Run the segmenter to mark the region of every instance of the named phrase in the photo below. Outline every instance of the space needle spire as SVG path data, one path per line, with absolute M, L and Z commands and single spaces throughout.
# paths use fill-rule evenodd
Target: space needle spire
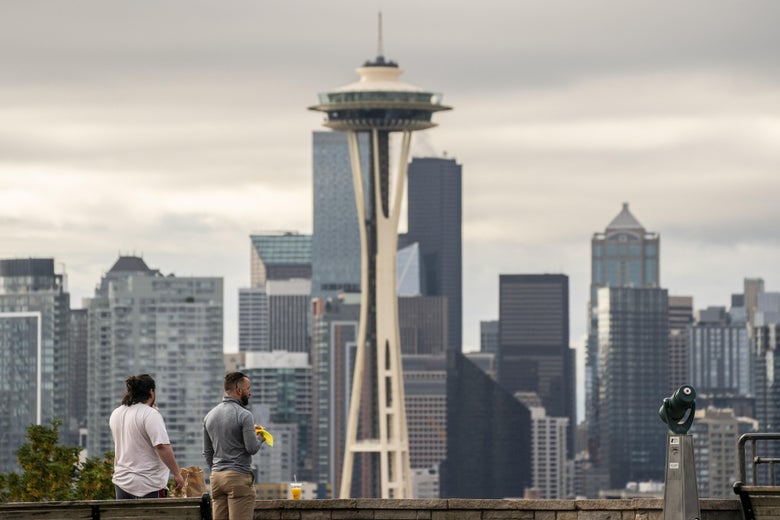
M 411 498 L 408 432 L 405 411 L 396 283 L 396 256 L 398 240 L 398 225 L 410 150 L 412 132 L 437 126 L 432 121 L 433 113 L 451 109 L 441 103 L 442 95 L 401 81 L 402 71 L 397 64 L 383 57 L 382 20 L 380 11 L 378 29 L 378 56 L 357 69 L 359 81 L 319 94 L 319 103 L 309 109 L 324 113 L 324 126 L 347 133 L 361 240 L 361 302 L 357 344 L 339 498 L 349 498 L 353 493 L 353 475 L 357 454 L 362 488 L 355 493 L 363 496 L 385 498 Z M 398 153 L 393 162 L 396 171 L 390 172 L 390 134 L 400 137 Z M 368 171 L 363 171 L 359 135 L 368 135 Z
M 383 47 L 382 24 L 382 14 L 380 10 L 378 13 L 378 39 L 377 52 L 377 56 L 384 56 Z

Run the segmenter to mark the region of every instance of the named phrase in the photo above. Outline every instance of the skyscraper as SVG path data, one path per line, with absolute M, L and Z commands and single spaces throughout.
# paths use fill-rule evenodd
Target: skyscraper
M 567 499 L 570 486 L 568 468 L 567 434 L 569 419 L 565 417 L 548 417 L 544 408 L 538 405 L 534 406 L 520 398 L 529 408 L 531 415 L 532 432 L 531 434 L 532 484 L 534 488 L 538 489 L 543 499 Z
M 611 489 L 622 489 L 628 481 L 662 480 L 664 475 L 665 431 L 659 424 L 657 410 L 664 397 L 668 396 L 667 362 L 668 342 L 668 294 L 664 288 L 630 288 L 606 287 L 598 290 L 598 304 L 599 388 L 599 463 L 608 471 Z
M 753 395 L 752 356 L 747 324 L 737 316 L 734 320 L 724 307 L 711 307 L 697 312 L 697 320 L 690 328 L 690 351 L 688 361 L 688 381 L 696 390 L 698 395 L 709 398 L 746 397 Z
M 574 426 L 576 418 L 574 354 L 569 345 L 569 302 L 568 279 L 567 275 L 545 274 L 541 275 L 499 275 L 499 313 L 498 382 L 509 392 L 534 392 L 539 395 L 548 417 L 567 417 L 569 421 L 567 443 L 569 451 L 574 452 Z
M 268 302 L 268 325 L 269 343 L 271 350 L 284 350 L 292 352 L 309 352 L 309 321 L 311 282 L 308 280 L 293 279 L 289 280 L 274 280 L 266 282 L 266 287 Z
M 429 296 L 446 296 L 448 309 L 449 348 L 461 350 L 462 346 L 462 168 L 454 159 L 440 158 L 414 158 L 408 166 L 408 231 L 403 239 L 406 243 L 419 242 L 423 271 L 423 294 Z
M 314 480 L 325 489 L 329 483 L 336 490 L 340 488 L 342 466 L 352 378 L 358 333 L 360 309 L 357 301 L 345 301 L 346 296 L 339 298 L 314 298 L 312 305 L 312 349 L 311 354 L 312 376 L 312 417 L 313 429 L 311 454 L 314 464 Z
M 87 421 L 89 432 L 88 449 L 90 456 L 97 456 L 114 448 L 107 422 L 111 411 L 120 404 L 127 376 L 148 372 L 155 379 L 157 404 L 165 420 L 171 442 L 180 466 L 203 465 L 202 448 L 202 419 L 220 398 L 223 375 L 223 284 L 221 278 L 163 276 L 159 270 L 150 269 L 140 257 L 121 256 L 101 280 L 87 306 L 89 317 L 88 371 L 87 383 L 89 408 Z
M 272 449 L 263 450 L 254 457 L 257 462 L 258 482 L 289 482 L 295 477 L 308 482 L 312 476 L 312 461 L 310 457 L 311 419 L 312 415 L 311 388 L 311 369 L 308 353 L 278 350 L 270 352 L 247 352 L 242 370 L 252 381 L 252 397 L 250 405 L 255 412 L 255 420 L 259 422 L 262 416 L 267 415 L 269 422 L 262 423 L 276 437 L 277 433 L 281 434 L 283 429 L 292 430 L 288 435 L 295 444 L 287 445 L 282 441 Z
M 239 288 L 239 309 L 238 324 L 239 328 L 238 339 L 240 352 L 261 352 L 270 350 L 269 341 L 269 319 L 268 298 L 264 283 L 261 287 Z
M 357 215 L 355 193 L 347 134 L 343 132 L 314 131 L 312 136 L 313 154 L 313 224 L 312 247 L 312 296 L 319 297 L 335 296 L 341 291 L 360 292 L 361 254 L 360 232 Z M 357 137 L 361 160 L 361 170 L 365 175 L 369 170 L 368 136 L 364 134 Z
M 432 354 L 443 354 L 448 345 L 447 338 L 448 330 L 446 297 L 430 296 L 398 297 L 398 312 L 400 339 L 403 354 L 417 355 Z
M 496 320 L 492 320 L 488 321 L 480 321 L 480 351 L 483 352 L 496 354 L 498 350 L 499 322 Z
M 267 280 L 284 280 L 296 278 L 305 279 L 310 279 L 312 271 L 312 236 L 289 232 L 283 232 L 274 234 L 250 235 L 251 246 L 250 253 L 251 287 L 261 287 Z
M 746 433 L 758 431 L 758 421 L 749 418 L 735 416 L 733 409 L 708 408 L 695 410 L 695 419 L 689 432 L 695 437 L 694 456 L 699 496 L 703 498 L 730 498 L 734 496 L 733 484 L 739 479 L 737 442 L 740 436 Z
M 79 428 L 86 428 L 87 404 L 87 391 L 85 383 L 87 378 L 88 322 L 87 309 L 71 309 L 68 330 L 68 339 L 70 353 L 69 358 L 69 394 L 70 408 L 69 413 L 70 423 L 67 429 L 71 432 L 78 431 Z
M 410 496 L 408 439 L 403 402 L 403 386 L 397 314 L 396 268 L 397 234 L 412 131 L 435 127 L 431 120 L 434 112 L 450 109 L 441 104 L 441 96 L 400 81 L 401 71 L 396 63 L 384 59 L 380 47 L 377 58 L 358 69 L 359 81 L 320 95 L 320 103 L 310 109 L 326 113 L 324 126 L 347 133 L 361 243 L 361 316 L 347 436 L 340 497 L 347 498 L 353 493 L 352 482 L 354 456 L 359 453 L 363 470 L 361 495 L 388 498 L 401 498 Z M 398 169 L 392 176 L 390 170 L 390 138 L 392 133 L 400 134 L 399 158 L 394 162 Z M 359 135 L 368 135 L 370 143 L 368 168 L 364 170 Z M 364 427 L 358 433 L 358 422 L 362 411 Z M 363 400 L 363 390 L 368 390 L 368 398 Z
M 446 417 L 447 413 L 446 364 L 446 352 L 443 351 L 436 355 L 403 355 L 405 396 L 409 432 L 410 450 L 410 468 L 437 468 L 442 461 L 446 459 L 447 447 Z
M 7 472 L 18 468 L 15 452 L 25 441 L 26 427 L 33 424 L 47 424 L 53 419 L 63 419 L 62 433 L 65 441 L 75 442 L 78 432 L 69 431 L 69 360 L 68 331 L 70 299 L 66 288 L 64 275 L 55 272 L 53 259 L 32 258 L 0 260 L 0 382 L 0 472 Z
M 447 458 L 441 468 L 441 498 L 479 498 L 494 499 L 510 497 L 522 497 L 526 488 L 531 485 L 531 419 L 529 409 L 459 352 L 455 350 L 448 350 L 447 356 Z
M 657 233 L 647 232 L 630 211 L 627 203 L 624 203 L 621 211 L 608 225 L 604 232 L 595 232 L 591 241 L 591 270 L 592 274 L 588 307 L 588 335 L 586 349 L 585 384 L 585 404 L 589 455 L 592 461 L 598 463 L 599 407 L 599 368 L 600 364 L 598 341 L 598 289 L 604 287 L 660 287 L 660 238 Z
M 260 352 L 274 350 L 308 351 L 308 301 L 312 268 L 312 236 L 290 232 L 272 234 L 251 235 L 251 288 L 239 288 L 239 351 Z
M 690 328 L 693 321 L 693 298 L 688 296 L 669 296 L 669 342 L 668 365 L 669 382 L 668 391 L 670 395 L 681 386 L 685 384 L 690 384 L 689 374 Z M 694 385 L 698 392 L 698 386 Z

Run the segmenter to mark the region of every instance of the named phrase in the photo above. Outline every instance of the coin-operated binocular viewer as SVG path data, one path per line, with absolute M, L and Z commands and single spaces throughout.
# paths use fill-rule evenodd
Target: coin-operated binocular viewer
M 664 399 L 659 412 L 660 419 L 669 426 L 669 432 L 667 438 L 664 501 L 664 520 L 699 520 L 701 516 L 700 511 L 695 468 L 692 435 L 687 433 L 692 424 L 695 413 L 695 400 L 696 392 L 691 385 L 683 385 L 670 397 Z

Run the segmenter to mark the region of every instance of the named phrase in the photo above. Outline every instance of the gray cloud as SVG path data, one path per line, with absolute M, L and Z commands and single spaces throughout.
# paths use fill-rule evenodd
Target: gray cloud
M 672 292 L 695 294 L 697 306 L 721 302 L 741 285 L 741 276 L 765 276 L 770 290 L 780 251 L 773 225 L 780 217 L 774 198 L 780 191 L 780 66 L 777 61 L 779 4 L 773 1 L 657 3 L 610 0 L 523 3 L 488 0 L 476 5 L 399 0 L 384 8 L 385 55 L 400 62 L 408 81 L 443 93 L 455 111 L 438 115 L 439 127 L 415 138 L 416 154 L 448 154 L 464 165 L 464 270 L 466 342 L 477 348 L 478 321 L 496 313 L 499 272 L 565 272 L 571 277 L 573 341 L 583 334 L 591 234 L 607 225 L 625 200 L 647 228 L 662 234 L 662 279 Z M 319 128 L 321 117 L 306 110 L 319 92 L 355 80 L 354 68 L 376 53 L 376 5 L 352 0 L 267 2 L 184 0 L 122 2 L 101 0 L 5 1 L 0 28 L 0 220 L 3 256 L 53 256 L 67 265 L 73 295 L 87 296 L 119 251 L 143 252 L 149 263 L 169 273 L 225 275 L 227 348 L 235 347 L 235 289 L 248 281 L 248 233 L 261 229 L 311 229 L 311 130 Z

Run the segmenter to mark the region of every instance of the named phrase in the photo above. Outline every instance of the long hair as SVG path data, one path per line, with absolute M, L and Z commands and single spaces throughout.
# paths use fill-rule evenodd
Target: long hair
M 122 404 L 129 406 L 140 402 L 141 403 L 146 402 L 151 396 L 151 391 L 156 389 L 154 378 L 147 374 L 137 375 L 131 376 L 125 381 L 126 385 L 126 391 L 122 399 Z

